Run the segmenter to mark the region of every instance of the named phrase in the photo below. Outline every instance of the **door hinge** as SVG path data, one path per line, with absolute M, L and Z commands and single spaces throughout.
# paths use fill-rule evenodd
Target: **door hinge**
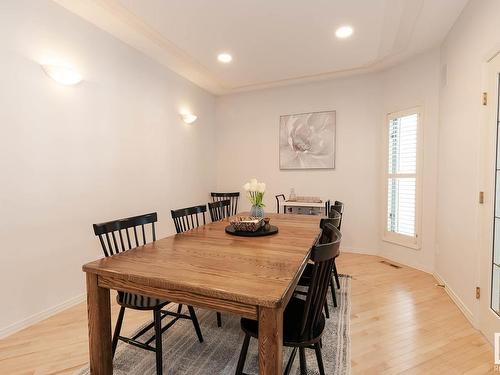
M 480 299 L 480 287 L 476 287 L 476 299 Z
M 485 192 L 481 191 L 479 193 L 479 202 L 480 204 L 484 204 L 484 193 Z
M 482 103 L 485 107 L 487 105 L 488 99 L 488 94 L 487 92 L 483 92 L 482 95 Z

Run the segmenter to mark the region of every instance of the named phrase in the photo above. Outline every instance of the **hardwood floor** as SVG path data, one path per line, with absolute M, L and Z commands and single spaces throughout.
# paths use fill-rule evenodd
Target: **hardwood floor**
M 493 354 L 492 349 L 483 336 L 473 328 L 447 294 L 437 283 L 432 275 L 404 266 L 398 269 L 379 262 L 383 258 L 354 254 L 342 254 L 339 264 L 339 271 L 353 276 L 352 293 L 351 335 L 352 339 L 352 374 L 480 374 L 493 373 Z
M 493 374 L 493 350 L 483 337 L 468 322 L 443 289 L 437 286 L 434 278 L 429 274 L 404 266 L 398 269 L 382 263 L 379 257 L 343 253 L 338 262 L 339 272 L 352 275 L 352 317 L 351 324 L 352 346 L 352 374 Z M 71 374 L 88 361 L 86 306 L 82 303 L 0 341 L 0 374 Z M 124 332 L 129 333 L 144 322 L 152 319 L 150 312 L 127 311 L 124 323 Z M 118 312 L 117 305 L 112 303 L 113 323 Z

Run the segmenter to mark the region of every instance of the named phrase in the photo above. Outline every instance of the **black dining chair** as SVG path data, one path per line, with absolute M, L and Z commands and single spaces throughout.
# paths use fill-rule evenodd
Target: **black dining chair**
M 279 194 L 275 196 L 277 207 L 277 212 L 279 215 L 280 211 L 280 202 L 285 202 L 286 200 L 286 198 L 284 194 Z M 286 213 L 286 209 L 284 205 L 284 212 L 282 213 Z
M 222 200 L 208 203 L 209 212 L 210 212 L 211 219 L 213 222 L 216 221 L 222 220 L 232 215 L 230 213 L 231 206 L 231 202 L 228 198 L 228 200 Z
M 344 209 L 344 203 L 343 203 L 339 201 L 335 201 L 334 205 L 331 206 L 330 209 L 328 216 L 332 217 L 336 216 L 335 212 L 336 213 L 340 214 L 340 218 L 339 223 L 337 229 L 341 230 L 342 221 L 343 217 Z M 333 271 L 336 283 L 338 289 L 340 289 L 340 285 L 338 273 L 336 265 L 334 261 Z
M 230 216 L 236 215 L 238 212 L 238 201 L 240 194 L 239 192 L 211 192 L 212 201 L 214 202 L 226 200 L 230 200 L 230 205 L 229 210 Z
M 307 374 L 307 369 L 305 353 L 306 348 L 314 349 L 320 375 L 325 375 L 322 357 L 321 346 L 321 339 L 326 323 L 323 309 L 326 299 L 333 264 L 333 260 L 338 253 L 342 234 L 331 224 L 327 222 L 311 249 L 310 259 L 313 263 L 312 281 L 304 299 L 293 296 L 288 303 L 283 314 L 283 345 L 293 348 L 284 371 L 285 375 L 289 375 L 298 349 L 299 353 L 301 374 Z M 251 337 L 258 339 L 258 321 L 242 318 L 240 324 L 245 335 L 235 375 L 242 375 Z
M 207 208 L 205 204 L 196 206 L 184 208 L 173 210 L 171 210 L 171 214 L 177 233 L 181 233 L 195 228 L 206 224 L 206 220 L 205 215 Z
M 212 222 L 219 221 L 231 216 L 230 211 L 231 204 L 231 200 L 221 200 L 210 203 L 208 203 L 209 210 Z M 217 312 L 217 324 L 219 328 L 222 324 L 222 317 L 220 312 Z
M 305 268 L 299 280 L 298 285 L 304 287 L 308 287 L 311 285 L 312 279 L 313 264 L 308 263 Z M 337 230 L 340 222 L 340 214 L 337 213 L 337 215 L 331 215 L 335 217 L 321 218 L 320 223 L 320 229 L 324 228 L 326 224 L 332 224 Z M 333 277 L 334 276 L 330 275 L 330 280 L 329 284 L 333 301 L 334 307 L 338 307 L 336 296 L 335 287 L 333 281 Z M 326 299 L 324 307 L 326 317 L 330 318 L 328 304 Z M 296 290 L 295 293 L 298 294 L 305 294 L 305 292 L 300 291 Z M 335 263 L 336 256 L 334 259 L 334 265 Z
M 125 292 L 118 291 L 117 299 L 120 309 L 112 340 L 112 354 L 114 355 L 119 340 L 140 348 L 151 351 L 156 352 L 156 366 L 157 374 L 162 374 L 162 333 L 169 329 L 178 319 L 188 319 L 192 321 L 199 341 L 203 343 L 203 338 L 194 309 L 188 306 L 190 316 L 181 314 L 182 304 L 178 306 L 177 313 L 162 309 L 172 302 L 151 297 Z M 156 241 L 155 222 L 157 222 L 157 212 L 143 215 L 126 218 L 93 225 L 94 233 L 99 239 L 105 257 L 110 257 L 125 251 L 145 245 L 148 237 L 152 242 Z M 125 337 L 120 334 L 126 308 L 136 310 L 153 311 L 153 321 L 138 332 L 132 337 Z M 140 337 L 154 327 L 154 335 L 144 342 L 138 341 Z M 162 328 L 162 319 L 169 315 L 174 318 Z M 151 223 L 151 237 L 147 236 L 145 227 Z M 155 346 L 149 345 L 155 340 Z

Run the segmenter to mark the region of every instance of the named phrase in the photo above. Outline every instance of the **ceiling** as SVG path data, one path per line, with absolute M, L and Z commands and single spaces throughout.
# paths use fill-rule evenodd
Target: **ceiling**
M 466 0 L 228 0 L 53 0 L 147 54 L 186 78 L 215 94 L 221 94 L 322 79 L 380 69 L 393 65 L 440 44 L 466 4 Z M 341 41 L 334 36 L 336 28 L 347 23 L 355 29 L 352 37 Z M 231 64 L 222 64 L 216 60 L 219 52 L 229 52 L 233 57 Z

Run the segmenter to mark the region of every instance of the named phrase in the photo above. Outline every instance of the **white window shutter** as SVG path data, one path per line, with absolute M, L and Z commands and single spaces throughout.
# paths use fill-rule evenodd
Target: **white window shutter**
M 387 200 L 386 233 L 391 234 L 395 234 L 404 241 L 404 237 L 414 242 L 417 237 L 417 185 L 418 141 L 419 113 L 409 113 L 393 114 L 388 116 L 388 138 L 386 182 Z

